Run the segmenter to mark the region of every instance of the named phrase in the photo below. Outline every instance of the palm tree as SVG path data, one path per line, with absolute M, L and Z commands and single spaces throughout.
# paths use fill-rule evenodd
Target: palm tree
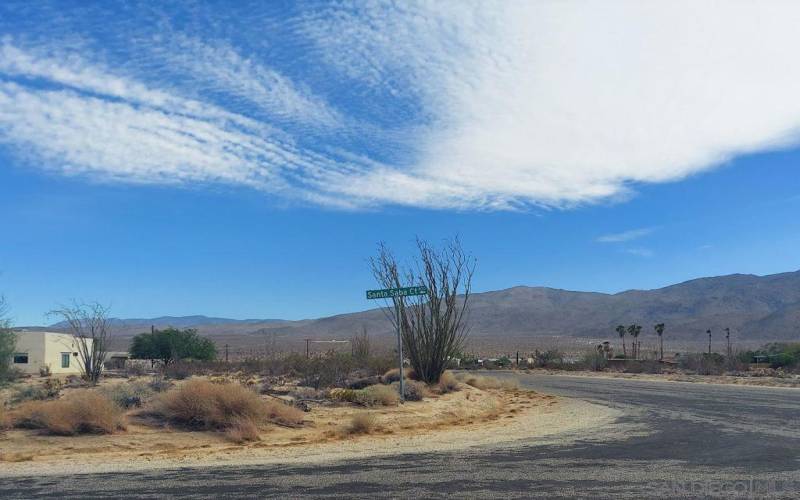
M 632 324 L 627 327 L 627 332 L 633 337 L 632 344 L 632 355 L 635 360 L 636 358 L 636 344 L 635 337 L 636 325 Z
M 663 323 L 659 323 L 654 326 L 654 328 L 659 338 L 660 350 L 660 360 L 663 360 L 663 333 L 665 328 L 665 324 Z
M 625 337 L 626 329 L 624 325 L 619 325 L 616 327 L 616 331 L 619 335 L 622 341 L 623 353 L 623 357 L 627 357 L 625 341 Z

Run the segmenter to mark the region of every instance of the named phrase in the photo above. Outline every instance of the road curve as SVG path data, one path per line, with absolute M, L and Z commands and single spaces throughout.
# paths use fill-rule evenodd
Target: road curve
M 33 469 L 30 476 L 0 479 L 0 498 L 202 498 L 325 497 L 374 498 L 379 497 L 432 498 L 456 495 L 463 497 L 550 498 L 800 498 L 800 390 L 582 377 L 499 373 L 495 375 L 518 377 L 522 386 L 549 393 L 581 399 L 622 410 L 623 415 L 607 428 L 533 441 L 522 440 L 510 445 L 472 448 L 457 452 L 403 455 L 316 465 L 264 466 L 201 468 L 61 476 L 38 476 Z

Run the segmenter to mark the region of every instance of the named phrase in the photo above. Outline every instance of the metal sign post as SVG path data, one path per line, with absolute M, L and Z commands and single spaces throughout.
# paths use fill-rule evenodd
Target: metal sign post
M 426 295 L 428 292 L 426 287 L 421 286 L 409 287 L 374 290 L 366 290 L 366 297 L 368 300 L 377 299 L 395 298 L 407 296 L 413 296 Z M 398 300 L 394 300 L 396 330 L 398 346 L 399 368 L 399 375 L 400 379 L 399 383 L 400 401 L 402 404 L 405 399 L 405 390 L 403 364 L 404 359 L 402 341 L 400 319 L 400 309 Z

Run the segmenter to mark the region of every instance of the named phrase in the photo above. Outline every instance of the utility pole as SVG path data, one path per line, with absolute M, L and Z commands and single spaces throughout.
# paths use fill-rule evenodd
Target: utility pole
M 732 355 L 730 339 L 730 328 L 725 328 L 726 333 L 727 349 L 727 356 L 730 360 L 731 355 Z
M 305 339 L 306 343 L 306 355 L 307 359 L 310 358 L 310 351 L 309 347 L 310 343 L 310 339 L 306 338 L 308 339 Z
M 228 363 L 229 361 L 229 345 L 227 344 L 225 344 L 225 362 Z
M 712 333 L 710 328 L 709 330 L 708 328 L 707 333 L 709 337 L 708 352 L 709 357 L 711 354 L 711 349 Z
M 404 369 L 403 365 L 404 359 L 402 347 L 401 328 L 400 310 L 399 299 L 395 297 L 395 314 L 397 331 L 399 366 L 399 374 L 400 404 L 404 403 L 405 399 L 404 382 Z

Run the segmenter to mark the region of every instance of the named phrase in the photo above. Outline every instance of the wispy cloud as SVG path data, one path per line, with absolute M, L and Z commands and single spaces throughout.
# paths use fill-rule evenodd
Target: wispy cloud
M 639 228 L 618 233 L 608 234 L 597 237 L 595 241 L 602 243 L 616 243 L 632 241 L 650 234 L 656 229 L 653 228 Z
M 190 15 L 167 5 L 154 17 L 121 18 L 113 9 L 94 6 L 74 16 L 65 12 L 52 27 L 47 13 L 25 24 L 29 32 L 4 37 L 0 46 L 0 141 L 32 164 L 66 174 L 117 182 L 238 184 L 313 203 L 353 208 L 390 204 L 459 209 L 513 209 L 527 206 L 568 207 L 616 197 L 633 191 L 637 184 L 673 181 L 718 165 L 735 155 L 796 144 L 800 122 L 800 101 L 794 98 L 800 79 L 800 61 L 792 51 L 800 42 L 800 4 L 670 2 L 656 5 L 633 2 L 344 2 L 327 6 L 301 7 L 287 14 L 268 6 L 226 10 L 225 23 L 199 5 Z M 11 32 L 20 24 L 12 7 L 1 7 L 0 32 Z M 646 235 L 634 231 L 597 238 L 604 242 L 627 241 Z M 59 34 L 88 40 L 79 50 L 63 48 Z M 95 31 L 109 27 L 102 41 Z
M 626 253 L 640 257 L 644 257 L 648 258 L 653 256 L 654 252 L 650 249 L 641 247 L 636 247 L 634 248 L 628 248 L 624 250 Z

